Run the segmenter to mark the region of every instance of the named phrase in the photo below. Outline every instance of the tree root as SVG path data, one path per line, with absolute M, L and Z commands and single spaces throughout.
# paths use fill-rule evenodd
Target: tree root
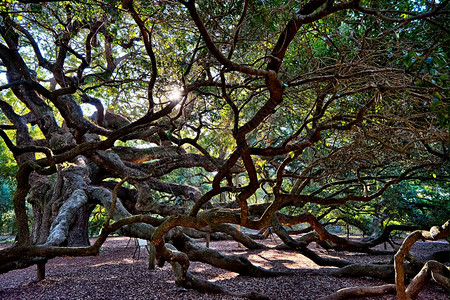
M 355 287 L 342 289 L 330 295 L 320 298 L 322 300 L 346 299 L 350 297 L 358 297 L 380 295 L 387 293 L 396 293 L 399 300 L 408 300 L 416 298 L 419 293 L 423 288 L 426 282 L 430 277 L 445 289 L 450 290 L 450 282 L 449 278 L 450 268 L 436 261 L 431 260 L 426 263 L 418 274 L 413 278 L 405 291 L 405 269 L 402 261 L 408 256 L 411 248 L 416 241 L 421 239 L 426 240 L 436 240 L 445 238 L 449 236 L 449 219 L 443 226 L 439 227 L 435 226 L 428 231 L 420 230 L 415 231 L 408 236 L 403 242 L 400 248 L 394 258 L 395 284 L 386 285 L 371 287 Z M 350 266 L 339 271 L 340 274 L 350 271 L 351 274 L 356 275 L 363 273 L 375 273 L 382 270 L 378 267 L 370 269 L 363 265 Z M 391 275 L 390 266 L 387 273 L 383 266 L 383 273 Z
M 443 287 L 448 291 L 450 291 L 450 285 L 449 274 L 450 268 L 436 261 L 428 261 L 417 275 L 412 279 L 405 292 L 407 299 L 415 299 L 426 283 L 431 277 L 434 281 Z M 364 297 L 396 293 L 396 284 L 388 284 L 386 285 L 367 287 L 354 287 L 341 289 L 330 295 L 321 298 L 318 300 L 331 300 L 346 299 L 356 297 Z M 354 269 L 356 266 L 359 273 L 371 273 L 370 277 L 381 278 L 376 276 L 372 276 L 372 274 L 376 274 L 379 270 L 367 269 L 367 265 L 352 265 L 342 269 L 341 272 L 346 269 L 350 268 Z M 393 267 L 394 266 L 389 266 L 389 277 L 394 277 Z M 358 271 L 351 274 L 357 276 Z M 361 270 L 366 269 L 365 272 Z
M 258 267 L 254 265 L 245 257 L 237 255 L 225 255 L 215 250 L 196 244 L 193 240 L 180 232 L 173 235 L 173 242 L 175 247 L 179 250 L 187 254 L 190 260 L 194 261 L 198 261 L 209 264 L 215 267 L 238 273 L 243 276 L 264 277 L 274 277 L 282 275 L 288 275 L 291 273 L 277 271 L 273 271 Z
M 202 293 L 207 293 L 227 295 L 255 300 L 268 300 L 269 298 L 261 294 L 256 292 L 244 293 L 238 293 L 232 292 L 215 283 L 211 282 L 207 280 L 196 277 L 188 271 L 184 272 L 184 268 L 178 263 L 174 261 L 171 261 L 172 269 L 175 275 L 175 281 L 176 285 L 181 286 L 187 289 L 193 289 L 201 292 Z M 167 243 L 167 247 L 173 251 L 177 251 L 173 245 Z
M 448 275 L 450 268 L 436 261 L 428 261 L 424 266 L 420 272 L 412 279 L 405 292 L 407 297 L 409 297 L 413 299 L 416 298 L 419 293 L 423 288 L 425 284 L 430 277 L 436 282 L 443 287 L 449 291 L 450 289 L 450 281 Z
M 188 289 L 194 289 L 203 293 L 209 293 L 227 295 L 244 298 L 258 300 L 265 300 L 271 299 L 266 296 L 262 294 L 256 292 L 244 293 L 237 293 L 227 290 L 219 285 L 204 279 L 199 278 L 194 276 L 189 272 L 187 271 L 186 280 L 177 284 Z
M 384 280 L 389 282 L 393 282 L 395 278 L 395 270 L 393 264 L 383 264 L 379 265 L 373 264 L 351 264 L 340 269 L 334 273 L 335 276 L 346 277 L 365 277 L 365 276 L 379 279 Z M 406 272 L 407 276 L 412 277 L 416 274 L 418 269 L 414 266 L 409 263 L 406 267 Z
M 325 258 L 320 256 L 313 251 L 307 248 L 307 245 L 311 242 L 310 236 L 312 235 L 308 235 L 306 240 L 300 239 L 295 241 L 284 228 L 276 215 L 274 215 L 271 221 L 273 229 L 283 242 L 287 245 L 292 249 L 299 252 L 307 257 L 313 261 L 317 264 L 321 266 L 333 266 L 342 267 L 353 264 L 352 263 L 344 260 L 332 258 Z
M 450 219 L 445 224 L 440 227 L 436 226 L 432 227 L 429 231 L 421 230 L 417 230 L 410 234 L 403 242 L 400 248 L 396 254 L 394 258 L 395 274 L 395 280 L 396 284 L 397 296 L 399 300 L 409 300 L 411 296 L 405 290 L 405 275 L 403 262 L 412 247 L 416 241 L 421 240 L 437 240 L 445 238 L 449 236 L 450 228 Z M 417 280 L 422 281 L 422 279 L 427 277 L 424 275 L 419 275 Z M 416 290 L 414 287 L 414 294 L 418 294 L 421 289 Z M 418 272 L 423 274 L 428 273 L 428 271 Z M 427 269 L 432 266 L 427 265 Z M 435 262 L 439 265 L 441 263 Z
M 219 231 L 225 233 L 229 235 L 235 240 L 239 242 L 249 249 L 267 249 L 268 247 L 262 244 L 260 244 L 256 242 L 246 234 L 236 229 L 233 225 L 226 224 L 220 223 L 222 224 L 218 224 L 214 225 L 212 229 L 215 231 Z
M 395 294 L 395 284 L 386 284 L 388 285 L 375 286 L 371 286 L 367 287 L 365 286 L 345 288 L 339 290 L 334 293 L 324 297 L 319 298 L 318 300 L 337 300 L 354 298 L 358 297 L 362 297 L 375 296 L 387 294 Z

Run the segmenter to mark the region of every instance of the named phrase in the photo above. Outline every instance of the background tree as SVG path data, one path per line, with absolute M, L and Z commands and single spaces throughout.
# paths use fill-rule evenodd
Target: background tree
M 3 142 L 0 146 L 2 155 L 0 157 L 0 176 L 1 180 L 0 187 L 0 234 L 3 235 L 11 235 L 15 234 L 16 230 L 15 221 L 13 210 L 13 204 L 11 200 L 13 195 L 15 183 L 14 179 L 14 175 L 17 170 L 14 160 L 10 153 Z
M 259 245 L 227 224 L 237 224 L 250 229 L 260 229 L 270 225 L 290 248 L 297 249 L 318 263 L 343 267 L 349 262 L 324 259 L 306 247 L 311 240 L 293 240 L 282 225 L 309 223 L 316 233 L 314 240 L 326 247 L 364 251 L 385 240 L 387 235 L 375 235 L 367 242 L 352 242 L 329 233 L 318 220 L 325 221 L 374 201 L 375 216 L 391 205 L 403 201 L 389 196 L 390 189 L 401 182 L 440 182 L 448 188 L 448 2 L 406 1 L 242 1 L 159 1 L 49 2 L 26 0 L 5 2 L 1 5 L 0 40 L 1 69 L 4 74 L 0 107 L 7 121 L 1 126 L 0 135 L 18 164 L 14 209 L 17 222 L 17 238 L 13 247 L 1 251 L 0 268 L 3 272 L 37 263 L 62 255 L 95 255 L 109 233 L 120 229 L 121 233 L 152 240 L 160 265 L 166 260 L 173 265 L 177 283 L 187 287 L 224 291 L 211 283 L 192 277 L 188 270 L 190 260 L 198 260 L 242 274 L 257 276 L 274 276 L 279 274 L 256 267 L 242 257 L 228 256 L 197 246 L 186 234 L 188 228 L 224 231 L 251 248 Z M 89 247 L 88 218 L 97 205 L 105 207 L 108 213 L 102 232 L 94 244 Z M 32 227 L 30 232 L 27 202 L 32 206 Z M 404 222 L 415 225 L 417 221 L 412 216 Z M 446 194 L 438 190 L 436 199 Z

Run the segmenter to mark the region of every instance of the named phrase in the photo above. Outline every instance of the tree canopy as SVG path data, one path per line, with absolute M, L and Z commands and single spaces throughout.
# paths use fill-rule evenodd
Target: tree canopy
M 444 222 L 450 211 L 448 200 L 449 176 L 449 1 L 376 1 L 354 0 L 265 1 L 261 0 L 229 1 L 143 1 L 137 0 L 69 1 L 7 0 L 0 5 L 0 111 L 1 158 L 10 161 L 14 156 L 17 187 L 12 201 L 17 222 L 17 237 L 14 246 L 1 252 L 0 268 L 2 272 L 35 264 L 56 256 L 95 255 L 109 233 L 119 230 L 122 234 L 149 239 L 155 246 L 160 263 L 167 261 L 180 266 L 176 283 L 198 287 L 186 280 L 190 261 L 195 259 L 187 247 L 187 228 L 225 232 L 252 247 L 258 247 L 229 224 L 257 230 L 273 226 L 282 237 L 286 226 L 308 222 L 319 237 L 317 241 L 332 241 L 335 248 L 367 251 L 379 241 L 379 231 L 394 219 L 397 225 L 431 226 L 430 222 Z M 374 241 L 353 244 L 328 232 L 324 226 L 333 221 L 342 220 L 374 235 Z M 89 247 L 88 218 L 98 204 L 108 212 L 100 237 Z M 293 240 L 286 235 L 284 242 L 319 262 L 317 255 L 306 248 L 307 242 L 293 245 Z M 269 271 L 246 264 L 245 275 L 273 276 Z M 219 266 L 221 258 L 205 253 L 201 260 Z M 327 261 L 323 264 L 342 266 L 346 263 Z

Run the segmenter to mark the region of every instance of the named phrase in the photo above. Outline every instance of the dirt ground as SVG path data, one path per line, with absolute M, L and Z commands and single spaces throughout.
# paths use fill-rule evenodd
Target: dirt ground
M 140 248 L 138 260 L 134 240 L 124 237 L 113 237 L 106 241 L 99 256 L 95 257 L 61 257 L 50 260 L 46 267 L 46 278 L 39 282 L 35 281 L 36 266 L 0 274 L 0 299 L 148 299 L 238 299 L 230 296 L 204 294 L 175 286 L 170 265 L 148 271 L 148 255 L 144 247 Z M 255 264 L 266 268 L 278 270 L 290 270 L 293 275 L 274 278 L 255 278 L 245 277 L 198 262 L 191 262 L 190 271 L 195 275 L 215 282 L 231 290 L 245 292 L 255 291 L 266 295 L 272 299 L 316 299 L 331 293 L 341 288 L 355 286 L 371 286 L 384 284 L 386 282 L 369 278 L 338 278 L 331 275 L 338 269 L 320 267 L 302 255 L 291 251 L 265 250 L 248 250 L 231 241 L 212 241 L 210 246 L 227 254 L 243 254 Z M 311 245 L 314 250 L 320 251 L 320 255 L 338 257 L 362 263 L 388 261 L 390 257 L 386 255 L 353 254 L 344 252 L 327 252 Z M 449 244 L 444 241 L 439 242 L 417 242 L 412 249 L 412 254 L 422 258 L 436 251 L 449 250 Z M 429 300 L 450 299 L 445 290 L 433 283 L 429 283 L 419 295 L 418 299 Z M 365 300 L 379 300 L 396 299 L 393 295 L 364 298 Z M 263 242 L 270 247 L 279 244 L 280 240 L 271 238 Z M 0 249 L 9 245 L 1 244 Z

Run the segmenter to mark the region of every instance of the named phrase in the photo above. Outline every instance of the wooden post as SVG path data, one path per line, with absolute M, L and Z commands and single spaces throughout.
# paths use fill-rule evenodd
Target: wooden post
M 237 225 L 237 230 L 240 231 L 241 231 L 241 225 Z M 241 248 L 241 246 L 242 246 L 240 242 L 238 242 L 238 247 Z
M 210 240 L 210 235 L 209 231 L 206 235 L 206 247 L 209 248 Z
M 235 177 L 235 185 L 238 189 L 239 185 L 239 174 L 236 174 Z M 241 229 L 241 225 L 237 225 L 237 230 L 240 231 Z M 238 241 L 238 245 L 239 249 L 241 247 L 241 243 L 239 242 Z
M 148 248 L 149 252 L 148 267 L 148 269 L 152 270 L 155 269 L 156 251 L 155 245 L 154 245 L 152 241 L 147 241 Z
M 41 281 L 41 280 L 45 279 L 45 268 L 46 262 L 39 262 L 37 265 L 37 281 Z

